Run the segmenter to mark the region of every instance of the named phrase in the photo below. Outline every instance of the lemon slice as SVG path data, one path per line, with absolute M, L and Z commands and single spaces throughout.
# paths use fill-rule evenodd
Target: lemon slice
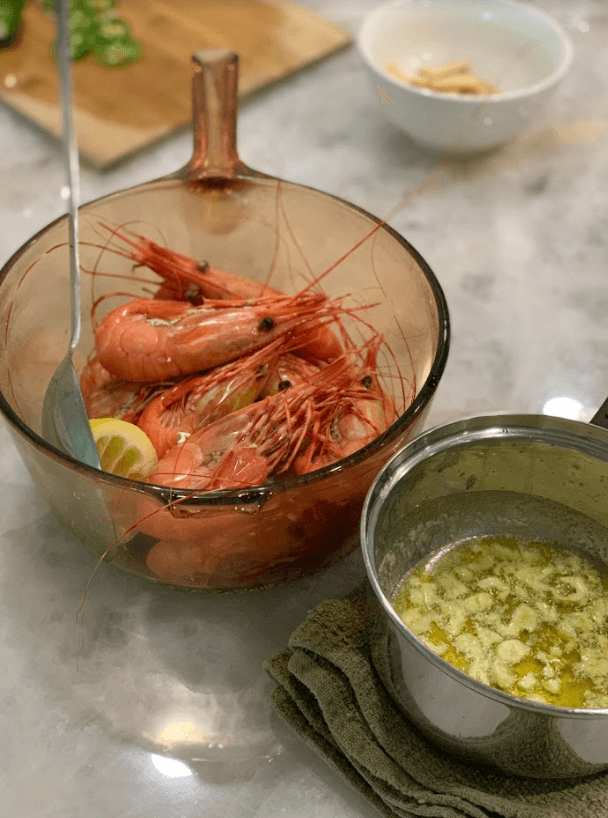
M 89 420 L 94 440 L 96 444 L 102 470 L 116 475 L 134 480 L 145 480 L 158 462 L 157 454 L 149 438 L 138 426 L 122 420 L 109 417 Z

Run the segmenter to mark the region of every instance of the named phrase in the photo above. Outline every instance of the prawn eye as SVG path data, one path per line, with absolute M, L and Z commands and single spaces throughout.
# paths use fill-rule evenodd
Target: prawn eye
M 195 306 L 200 305 L 202 296 L 200 289 L 195 283 L 190 283 L 187 288 L 185 292 L 185 299 L 190 303 Z
M 369 389 L 371 388 L 373 384 L 373 380 L 372 376 L 368 374 L 368 375 L 363 376 L 361 379 L 361 383 L 364 388 Z
M 292 384 L 291 383 L 288 379 L 284 379 L 279 382 L 278 386 L 278 390 L 280 391 L 284 391 L 289 388 L 290 388 Z
M 207 272 L 210 266 L 208 262 L 206 261 L 202 261 L 197 264 L 196 269 L 201 272 Z
M 270 316 L 266 316 L 259 322 L 258 327 L 259 332 L 268 332 L 275 328 L 275 321 Z

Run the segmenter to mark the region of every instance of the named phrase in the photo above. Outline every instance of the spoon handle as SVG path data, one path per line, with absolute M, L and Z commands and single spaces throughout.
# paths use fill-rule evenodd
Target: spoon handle
M 69 194 L 68 200 L 71 290 L 72 296 L 70 353 L 74 352 L 79 340 L 81 327 L 79 274 L 78 218 L 80 191 L 79 168 L 79 159 L 74 130 L 72 111 L 72 86 L 71 65 L 70 20 L 71 13 L 70 0 L 55 0 L 57 27 L 57 55 L 61 93 L 63 134 L 63 147 L 65 154 L 65 163 L 67 170 Z

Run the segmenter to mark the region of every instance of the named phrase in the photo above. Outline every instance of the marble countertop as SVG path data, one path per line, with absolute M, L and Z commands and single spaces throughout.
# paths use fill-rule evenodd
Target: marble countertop
M 0 424 L 0 758 L 0 801 L 3 818 L 197 818 L 222 814 L 223 818 L 372 816 L 375 811 L 275 718 L 267 698 L 272 686 L 261 669 L 264 659 L 285 644 L 291 631 L 317 601 L 349 591 L 365 575 L 359 552 L 330 569 L 286 587 L 246 594 L 192 595 L 152 586 L 110 566 L 101 566 L 81 612 L 79 603 L 94 562 L 51 515 L 21 461 L 4 424 Z M 239 152 L 250 167 L 341 196 L 388 220 L 428 261 L 445 290 L 452 320 L 452 350 L 426 426 L 470 415 L 507 411 L 547 413 L 589 420 L 608 393 L 608 10 L 603 0 L 545 0 L 536 4 L 553 12 L 568 30 L 576 48 L 575 63 L 546 115 L 512 143 L 483 157 L 452 159 L 437 168 L 437 158 L 420 150 L 385 119 L 354 48 L 350 48 L 243 102 L 239 115 Z M 58 142 L 7 108 L 0 106 L 0 265 L 40 228 L 65 211 L 63 158 Z M 82 199 L 86 201 L 178 169 L 190 158 L 191 136 L 183 133 L 105 173 L 82 168 Z M 365 13 L 376 4 L 368 0 L 308 0 L 305 4 L 355 33 Z

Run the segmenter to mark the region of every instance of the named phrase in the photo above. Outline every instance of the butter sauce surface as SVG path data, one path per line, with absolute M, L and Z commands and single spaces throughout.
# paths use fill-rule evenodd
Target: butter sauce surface
M 473 678 L 507 693 L 531 700 L 564 707 L 597 709 L 608 707 L 608 569 L 580 553 L 557 545 L 498 536 L 470 540 L 444 553 L 432 555 L 416 566 L 403 582 L 392 603 L 396 612 L 411 631 L 425 644 L 446 661 Z

